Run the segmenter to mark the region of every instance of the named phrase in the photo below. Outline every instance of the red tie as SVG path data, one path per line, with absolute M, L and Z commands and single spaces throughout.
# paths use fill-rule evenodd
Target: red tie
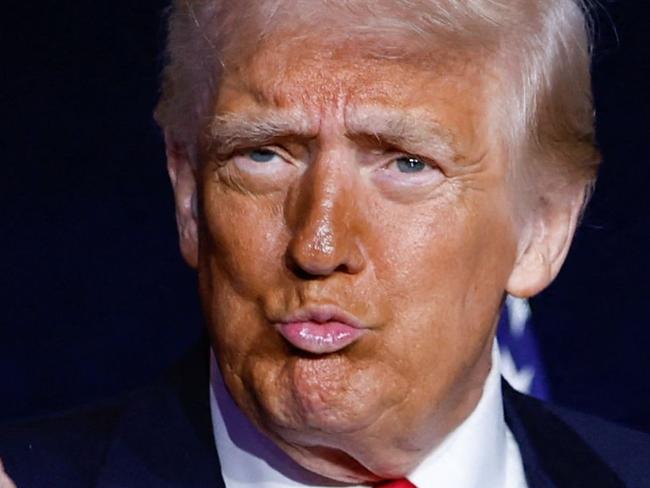
M 376 488 L 417 488 L 415 485 L 406 479 L 400 479 L 396 480 L 381 482 L 373 486 Z

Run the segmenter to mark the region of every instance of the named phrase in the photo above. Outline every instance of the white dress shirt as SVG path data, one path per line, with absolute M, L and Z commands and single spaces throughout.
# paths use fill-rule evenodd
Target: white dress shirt
M 514 438 L 504 421 L 498 349 L 495 342 L 492 353 L 492 368 L 487 378 L 481 398 L 475 409 L 458 428 L 449 434 L 437 448 L 433 450 L 407 478 L 419 488 L 527 488 L 520 451 Z M 221 464 L 222 474 L 227 488 L 287 488 L 300 487 L 325 488 L 325 484 L 315 475 L 300 467 L 255 428 L 234 403 L 224 385 L 215 360 L 211 355 L 210 390 L 211 411 L 215 442 Z

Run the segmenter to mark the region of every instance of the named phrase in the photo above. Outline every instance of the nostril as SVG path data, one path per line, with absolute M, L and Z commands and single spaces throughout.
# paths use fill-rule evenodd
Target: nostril
M 288 269 L 298 278 L 302 280 L 315 280 L 324 278 L 331 273 L 331 271 L 323 272 L 323 270 L 314 266 L 310 266 L 306 264 L 302 264 L 290 254 L 286 256 L 286 264 Z
M 287 261 L 288 267 L 296 277 L 302 280 L 313 280 L 319 278 L 319 276 L 315 274 L 309 272 L 302 267 L 294 260 L 289 257 L 288 256 Z
M 286 266 L 296 277 L 302 280 L 316 280 L 325 278 L 331 275 L 339 273 L 346 274 L 353 274 L 354 272 L 347 262 L 342 262 L 335 266 L 331 266 L 326 263 L 318 263 L 314 261 L 308 261 L 302 262 L 294 257 L 290 253 L 286 257 Z
M 314 274 L 307 271 L 299 267 L 296 268 L 292 270 L 295 276 L 301 280 L 307 281 L 311 281 L 315 280 L 322 279 L 326 276 L 324 275 Z

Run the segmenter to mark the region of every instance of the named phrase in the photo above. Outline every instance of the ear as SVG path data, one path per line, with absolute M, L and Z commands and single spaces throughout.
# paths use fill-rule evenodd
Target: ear
M 169 132 L 165 130 L 165 136 L 167 167 L 175 196 L 176 216 L 181 252 L 185 260 L 191 267 L 196 268 L 198 263 L 198 254 L 197 191 L 196 172 L 188 153 L 187 147 L 177 142 Z
M 566 258 L 571 245 L 585 197 L 584 188 L 570 198 L 556 196 L 555 201 L 542 198 L 539 206 L 532 217 L 526 224 L 520 235 L 518 257 L 507 284 L 507 292 L 514 296 L 524 298 L 532 296 L 540 292 L 554 280 Z

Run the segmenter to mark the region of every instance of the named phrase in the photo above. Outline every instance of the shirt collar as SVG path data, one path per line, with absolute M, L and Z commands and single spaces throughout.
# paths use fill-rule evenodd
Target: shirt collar
M 517 479 L 522 476 L 520 455 L 504 422 L 498 350 L 495 342 L 492 352 L 492 368 L 487 378 L 481 398 L 474 410 L 407 478 L 419 487 L 436 486 L 452 486 L 456 488 L 500 487 L 512 485 L 507 479 L 509 471 L 517 473 Z M 319 483 L 318 477 L 297 465 L 273 443 L 256 429 L 234 402 L 227 391 L 213 355 L 210 357 L 210 400 L 215 442 L 221 463 L 223 477 L 227 488 L 282 488 L 302 486 L 324 488 L 326 483 Z
M 501 387 L 499 352 L 495 342 L 492 352 L 492 367 L 485 383 L 482 395 L 473 412 L 453 431 L 441 443 L 407 478 L 418 486 L 451 486 L 460 488 L 497 487 L 506 486 L 506 454 L 507 450 L 506 425 L 504 420 Z

